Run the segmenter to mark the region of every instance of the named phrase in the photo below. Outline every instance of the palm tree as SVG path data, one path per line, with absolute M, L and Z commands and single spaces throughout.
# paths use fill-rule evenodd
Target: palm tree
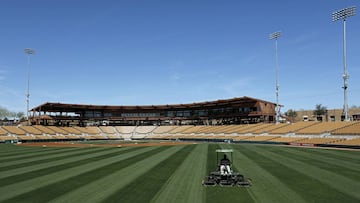
M 327 107 L 323 106 L 320 104 L 316 104 L 315 109 L 313 112 L 313 113 L 317 118 L 317 119 L 322 121 L 322 117 L 323 115 L 327 116 L 327 111 L 328 113 Z
M 295 110 L 291 109 L 290 109 L 284 114 L 288 117 L 289 117 L 291 122 L 294 122 L 296 117 L 297 117 L 297 112 Z

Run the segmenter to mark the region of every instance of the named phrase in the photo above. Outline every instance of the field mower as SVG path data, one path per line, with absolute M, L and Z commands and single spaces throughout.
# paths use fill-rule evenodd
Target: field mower
M 233 150 L 231 149 L 218 149 L 216 150 L 217 162 L 216 161 L 217 165 L 216 171 L 211 172 L 203 181 L 202 184 L 205 186 L 229 186 L 250 187 L 251 185 L 251 180 L 249 179 L 245 179 L 244 176 L 232 170 L 233 156 Z M 230 161 L 229 159 L 228 157 L 230 157 Z

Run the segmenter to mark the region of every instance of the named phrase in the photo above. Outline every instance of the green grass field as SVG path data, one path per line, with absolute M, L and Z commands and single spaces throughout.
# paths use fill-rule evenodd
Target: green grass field
M 99 147 L 85 148 L 61 148 L 16 146 L 8 144 L 0 144 L 0 202 L 140 202 L 157 202 L 161 203 L 178 202 L 198 203 L 203 202 L 330 202 L 360 202 L 360 152 L 352 151 L 342 151 L 322 149 L 311 149 L 245 144 L 203 144 L 180 146 L 103 148 Z M 234 169 L 252 180 L 253 184 L 252 188 L 205 187 L 201 185 L 202 179 L 216 167 L 216 155 L 214 151 L 219 148 L 234 148 Z

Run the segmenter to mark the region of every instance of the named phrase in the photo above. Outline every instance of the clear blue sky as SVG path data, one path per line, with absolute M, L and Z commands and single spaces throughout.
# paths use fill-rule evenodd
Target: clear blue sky
M 27 57 L 24 53 L 24 48 L 34 48 L 37 53 L 31 57 L 30 108 L 48 102 L 120 105 L 148 105 L 188 103 L 247 96 L 275 102 L 275 42 L 268 39 L 270 33 L 281 30 L 282 34 L 278 42 L 279 52 L 279 101 L 284 106 L 283 111 L 290 109 L 314 109 L 316 104 L 322 104 L 330 109 L 343 107 L 343 57 L 343 22 L 332 22 L 331 13 L 337 10 L 354 5 L 360 10 L 360 0 L 305 0 L 287 1 L 283 0 L 223 1 L 197 1 L 183 0 L 179 1 L 137 0 L 98 1 L 50 0 L 37 1 L 1 0 L 0 13 L 0 106 L 13 111 L 26 111 L 27 65 Z M 360 13 L 347 20 L 347 61 L 349 78 L 349 106 L 360 104 Z

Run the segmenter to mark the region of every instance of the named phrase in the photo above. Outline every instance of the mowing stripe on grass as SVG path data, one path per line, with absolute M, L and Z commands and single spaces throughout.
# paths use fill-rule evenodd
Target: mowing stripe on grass
M 64 160 L 58 160 L 56 165 L 51 166 L 48 162 L 43 164 L 48 167 L 36 170 L 34 169 L 28 172 L 22 173 L 4 178 L 0 178 L 1 186 L 4 186 L 23 181 L 57 172 L 58 171 L 78 166 L 92 162 L 95 162 L 104 158 L 111 156 L 116 156 L 124 153 L 128 153 L 136 149 L 127 149 L 119 151 L 114 149 L 110 150 L 112 148 L 97 148 L 97 150 L 91 152 L 87 151 L 80 154 L 73 154 L 72 158 L 73 157 L 77 157 L 77 159 L 71 158 L 67 158 L 71 162 L 64 162 Z
M 114 193 L 104 200 L 104 202 L 130 202 L 128 203 L 137 202 L 150 202 L 151 200 L 174 172 L 178 167 L 185 159 L 188 155 L 195 147 L 195 145 L 188 145 L 183 148 L 171 156 L 159 163 L 154 167 L 144 174 L 138 177 L 133 181 L 129 184 Z
M 43 151 L 44 149 L 40 147 L 26 147 L 18 146 L 11 144 L 2 144 L 1 148 L 0 149 L 1 150 L 0 155 L 1 159 L 3 157 L 8 157 L 20 155 L 23 155 L 29 152 L 32 152 Z M 54 149 L 57 150 L 59 149 Z M 49 150 L 51 150 L 50 148 Z
M 7 177 L 19 175 L 47 168 L 64 164 L 78 160 L 80 160 L 91 157 L 92 156 L 97 156 L 101 154 L 106 154 L 112 152 L 108 150 L 104 151 L 103 149 L 99 148 L 95 149 L 95 148 L 90 151 L 85 150 L 89 153 L 80 156 L 76 156 L 68 155 L 68 158 L 60 160 L 56 160 L 51 162 L 46 162 L 39 164 L 34 165 L 30 165 L 28 166 L 0 172 L 0 178 L 7 178 Z
M 212 172 L 216 170 L 217 166 L 216 153 L 215 151 L 221 147 L 217 144 L 208 144 L 208 148 L 206 156 L 206 176 L 207 176 Z M 213 201 L 217 199 L 216 196 L 213 195 L 216 194 L 214 191 L 216 189 L 206 188 L 205 189 L 205 202 L 209 202 Z M 204 178 L 206 178 L 205 176 Z
M 357 162 L 355 163 L 360 164 L 360 151 L 346 151 L 331 149 L 306 148 L 290 147 L 291 148 L 295 151 L 303 151 L 311 153 L 316 153 L 314 154 L 322 155 L 325 157 L 329 157 L 333 158 L 338 161 Z
M 353 162 L 336 159 L 332 157 L 326 156 L 314 152 L 310 152 L 306 150 L 300 151 L 295 151 L 291 149 L 285 149 L 280 152 L 285 155 L 286 154 L 296 160 L 309 163 L 311 165 L 319 167 L 319 168 L 331 171 L 335 171 L 339 174 L 340 174 L 349 178 L 356 179 L 360 180 L 360 163 L 356 163 L 355 160 Z
M 175 202 L 179 203 L 183 202 L 186 203 L 190 202 L 194 202 L 198 203 L 205 202 L 205 188 L 201 184 L 202 179 L 206 176 L 206 171 L 207 155 L 208 145 L 203 144 L 201 145 L 197 145 L 176 170 L 169 179 L 162 187 L 156 195 L 151 201 L 155 203 L 164 203 Z
M 66 179 L 62 181 L 59 181 L 47 186 L 42 187 L 21 195 L 15 197 L 10 199 L 6 200 L 6 202 L 17 202 L 21 201 L 28 202 L 47 202 L 72 190 L 75 188 L 81 187 L 95 180 L 106 176 L 121 168 L 125 167 L 131 164 L 146 158 L 151 155 L 158 153 L 166 149 L 165 147 L 159 147 L 147 152 L 142 153 L 131 157 L 124 160 L 118 161 L 90 171 L 80 174 L 77 176 Z
M 213 171 L 217 168 L 217 163 L 218 165 L 216 158 L 216 150 L 220 148 L 220 145 L 216 144 L 210 144 L 208 145 L 207 160 L 207 174 L 211 174 L 209 173 Z
M 360 167 L 358 152 L 275 147 L 271 146 L 214 144 L 201 144 L 188 151 L 187 155 L 181 160 L 178 155 L 183 154 L 186 146 L 173 146 L 154 154 L 152 150 L 160 147 L 136 148 L 113 148 L 89 150 L 87 155 L 82 149 L 71 152 L 66 150 L 58 154 L 52 154 L 48 156 L 46 152 L 53 153 L 49 148 L 30 148 L 25 153 L 31 154 L 36 151 L 43 151 L 41 158 L 29 157 L 23 160 L 28 166 L 0 172 L 0 176 L 5 173 L 9 176 L 16 177 L 11 184 L 11 179 L 0 179 L 0 201 L 10 202 L 14 201 L 39 202 L 47 201 L 56 202 L 96 202 L 118 200 L 111 198 L 118 195 L 120 190 L 124 192 L 128 189 L 131 196 L 129 202 L 135 202 L 135 193 L 144 196 L 139 198 L 146 202 L 232 202 L 356 202 L 360 201 L 360 194 L 357 194 L 360 183 L 358 172 Z M 201 187 L 201 181 L 197 182 L 199 177 L 204 176 L 217 168 L 215 148 L 234 148 L 234 159 L 233 168 L 253 180 L 253 186 L 249 188 L 243 188 Z M 12 145 L 5 145 L 0 147 L 0 151 L 12 157 L 10 152 L 19 153 Z M 163 173 L 156 170 L 166 160 L 172 160 L 173 165 Z M 11 165 L 2 166 L 21 166 L 21 162 L 13 161 Z M 104 156 L 96 161 L 89 159 L 94 156 L 98 157 Z M 161 175 L 160 178 L 152 179 L 152 174 Z M 110 154 L 121 151 L 124 153 L 110 156 Z M 57 156 L 64 158 L 57 160 L 50 160 Z M 40 160 L 47 160 L 51 162 L 40 163 Z M 125 196 L 122 202 L 128 202 Z M 141 153 L 145 156 L 140 159 Z M 134 164 L 132 158 L 136 159 Z M 66 153 L 69 157 L 65 158 Z M 24 178 L 19 177 L 23 174 Z M 171 159 L 175 157 L 176 161 Z
M 358 193 L 359 183 L 342 176 L 340 176 L 335 173 L 321 169 L 306 163 L 294 160 L 292 157 L 288 157 L 272 152 L 276 150 L 282 151 L 282 148 L 269 150 L 269 148 L 261 146 L 263 147 L 253 147 L 246 155 L 250 157 L 256 158 L 260 161 L 259 164 L 283 181 L 287 186 L 297 192 L 309 201 L 324 201 L 324 198 L 331 199 L 334 201 L 355 202 L 359 195 Z
M 111 152 L 107 150 L 105 151 L 104 150 L 100 148 L 96 149 L 94 148 L 86 154 L 81 156 L 77 156 L 67 155 L 69 156 L 65 159 L 59 160 L 55 160 L 51 162 L 47 162 L 41 163 L 34 165 L 30 165 L 23 167 L 5 171 L 0 172 L 0 178 L 5 178 L 22 174 L 38 170 L 54 166 L 63 164 L 69 162 L 69 160 L 71 161 L 83 159 L 84 157 L 92 154 L 95 153 L 94 155 L 97 155 L 97 153 L 101 153 L 103 150 L 105 153 L 103 154 L 109 153 Z
M 52 202 L 100 202 L 112 195 L 122 188 L 123 188 L 130 184 L 140 176 L 146 173 L 159 163 L 161 162 L 183 148 L 185 146 L 172 146 L 161 152 L 148 157 L 138 162 L 131 164 L 126 167 L 113 172 L 102 178 L 94 180 L 90 183 L 81 187 L 75 189 L 70 192 L 63 195 L 51 201 Z
M 268 203 L 275 202 L 273 203 L 284 202 L 294 202 L 303 203 L 308 202 L 300 196 L 297 192 L 288 187 L 284 182 L 269 171 L 261 165 L 262 161 L 257 155 L 253 155 L 253 151 L 248 150 L 254 147 L 253 145 L 247 146 L 250 148 L 246 148 L 247 145 L 231 145 L 234 149 L 234 163 L 235 167 L 239 169 L 239 172 L 245 176 L 245 178 L 250 178 L 252 181 L 252 187 L 247 189 L 250 195 L 254 202 L 264 202 Z M 279 165 L 273 164 L 275 166 Z
M 40 156 L 44 154 L 48 154 L 47 155 L 60 153 L 66 151 L 70 151 L 79 150 L 75 148 L 44 148 L 41 150 L 31 151 L 17 155 L 13 156 L 8 156 L 0 158 L 0 161 L 6 163 L 4 162 L 16 161 L 31 158 L 35 158 Z
M 360 185 L 359 179 L 354 179 L 354 177 L 349 177 L 342 175 L 344 174 L 339 174 L 339 171 L 346 170 L 346 168 L 342 168 L 338 167 L 336 169 L 330 168 L 330 170 L 323 169 L 309 162 L 304 163 L 304 162 L 283 155 L 286 153 L 274 153 L 274 159 L 279 158 L 284 158 L 284 165 L 290 166 L 295 169 L 299 172 L 308 175 L 317 180 L 344 194 L 348 195 L 353 198 L 357 198 L 357 200 L 360 200 L 360 195 L 359 191 Z M 308 173 L 306 173 L 304 169 L 308 170 Z M 306 161 L 306 158 L 301 159 Z
M 0 201 L 7 199 L 12 198 L 25 193 L 31 193 L 31 191 L 36 190 L 42 188 L 47 192 L 46 187 L 57 182 L 72 178 L 84 173 L 95 170 L 114 163 L 127 159 L 131 157 L 151 151 L 159 147 L 145 147 L 143 148 L 137 148 L 138 150 L 127 153 L 121 154 L 116 156 L 112 156 L 99 160 L 95 162 L 92 161 L 88 163 L 75 167 L 59 171 L 46 175 L 41 176 L 33 179 L 24 181 L 14 184 L 3 187 L 0 187 Z M 116 148 L 120 151 L 124 150 L 124 148 Z M 71 187 L 71 183 L 66 186 Z
M 47 163 L 58 160 L 64 159 L 69 157 L 69 155 L 74 156 L 78 156 L 93 151 L 91 148 L 84 148 L 83 150 L 75 151 L 68 151 L 55 154 L 47 155 L 49 154 L 43 154 L 40 156 L 34 158 L 28 159 L 22 159 L 18 161 L 14 162 L 10 162 L 2 163 L 1 167 L 0 168 L 0 172 L 3 171 L 7 171 L 12 169 L 16 169 L 28 166 L 32 166 L 43 163 Z

